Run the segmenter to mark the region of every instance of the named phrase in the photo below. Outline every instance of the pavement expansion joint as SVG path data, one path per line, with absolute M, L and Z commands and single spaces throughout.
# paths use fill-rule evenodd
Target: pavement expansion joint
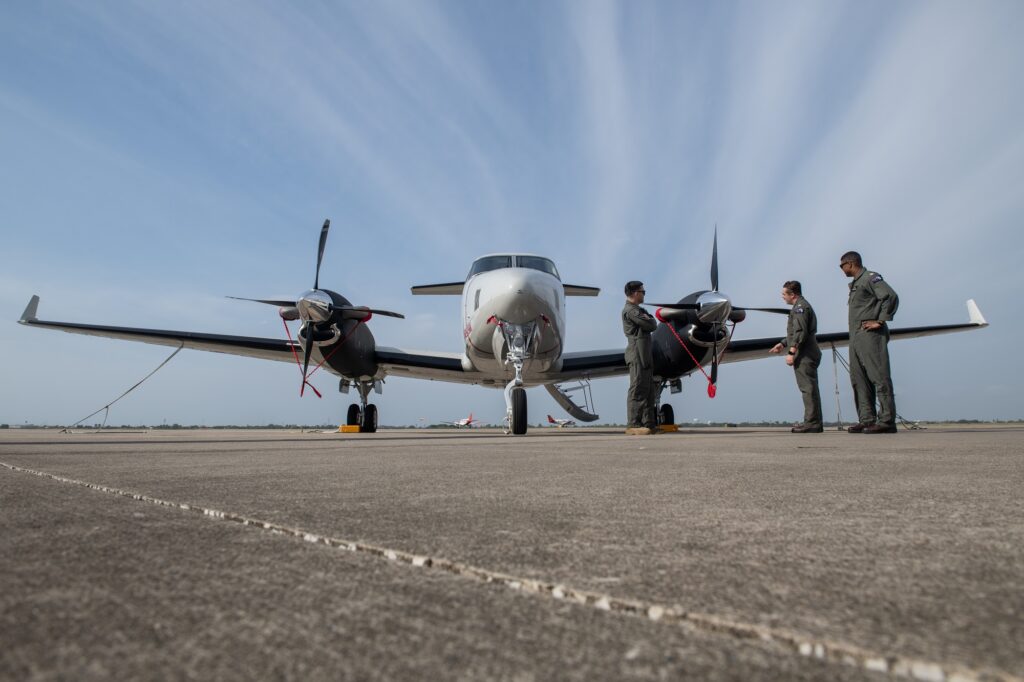
M 664 605 L 578 589 L 563 584 L 519 577 L 438 557 L 430 557 L 354 541 L 330 537 L 268 521 L 250 518 L 240 514 L 161 499 L 139 493 L 0 462 L 7 469 L 138 501 L 195 513 L 214 519 L 233 522 L 312 543 L 370 555 L 415 567 L 439 569 L 460 576 L 526 593 L 567 601 L 618 614 L 646 618 L 652 621 L 683 626 L 730 637 L 738 641 L 755 640 L 769 643 L 802 656 L 893 676 L 930 682 L 1024 682 L 1022 678 L 994 669 L 974 669 L 956 664 L 940 663 L 873 651 L 848 643 L 815 637 L 780 628 L 740 622 L 710 614 L 687 611 L 679 606 Z

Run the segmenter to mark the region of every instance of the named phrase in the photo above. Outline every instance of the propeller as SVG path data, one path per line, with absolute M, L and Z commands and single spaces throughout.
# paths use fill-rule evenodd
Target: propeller
M 712 352 L 708 391 L 710 397 L 714 397 L 718 375 L 719 361 L 718 345 L 720 340 L 720 332 L 725 326 L 727 321 L 738 323 L 744 319 L 746 312 L 753 311 L 786 315 L 790 314 L 790 309 L 769 307 L 748 307 L 734 306 L 728 296 L 719 292 L 719 273 L 716 224 L 714 233 L 710 275 L 711 290 L 693 294 L 697 301 L 691 302 L 667 303 L 653 303 L 647 304 L 668 311 L 696 311 L 696 319 L 690 315 L 667 312 L 663 315 L 659 310 L 658 319 L 667 324 L 671 324 L 671 320 L 682 320 L 699 326 L 710 327 Z
M 315 345 L 309 335 L 308 328 L 309 325 L 314 324 L 310 321 L 308 321 L 303 325 L 307 330 L 307 334 L 302 367 L 302 383 L 300 387 L 300 397 L 303 397 L 305 387 L 308 382 L 308 367 L 313 347 Z
M 300 338 L 305 338 L 301 367 L 302 371 L 302 384 L 300 388 L 300 397 L 304 394 L 305 387 L 308 383 L 308 369 L 313 348 L 317 344 L 316 332 L 327 333 L 327 339 L 337 335 L 337 330 L 332 330 L 331 326 L 345 320 L 353 320 L 368 321 L 373 314 L 404 319 L 404 315 L 400 313 L 363 306 L 339 305 L 334 302 L 339 295 L 319 288 L 319 276 L 330 227 L 330 220 L 326 219 L 322 226 L 319 239 L 313 289 L 303 292 L 296 300 L 280 298 L 248 298 L 231 296 L 227 298 L 261 303 L 278 307 L 280 316 L 285 320 L 301 319 Z
M 712 260 L 710 273 L 712 290 L 718 292 L 718 266 L 717 243 L 717 224 L 715 227 L 714 236 Z
M 319 242 L 317 260 L 316 271 L 314 285 L 315 290 L 319 289 L 318 283 L 319 279 L 319 273 L 325 248 L 327 238 L 330 226 L 330 220 L 326 219 L 322 227 Z
M 789 309 L 779 308 L 751 307 L 745 307 L 733 306 L 733 310 L 748 311 L 755 311 L 778 314 L 789 315 L 791 311 Z

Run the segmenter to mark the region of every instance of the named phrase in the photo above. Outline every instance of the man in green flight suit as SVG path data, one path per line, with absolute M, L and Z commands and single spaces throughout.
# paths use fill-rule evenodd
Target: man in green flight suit
M 651 334 L 657 329 L 658 321 L 640 305 L 644 302 L 645 291 L 643 283 L 638 281 L 630 281 L 625 286 L 626 303 L 622 311 L 623 330 L 627 338 L 627 346 L 625 352 L 625 359 L 629 368 L 630 385 L 627 397 L 627 426 L 626 433 L 630 435 L 651 435 L 657 433 L 657 418 L 656 413 L 657 391 L 661 388 L 653 379 L 653 347 Z
M 896 412 L 887 345 L 889 338 L 888 322 L 892 320 L 899 303 L 897 294 L 878 273 L 864 268 L 860 254 L 850 250 L 841 257 L 840 266 L 845 275 L 853 280 L 849 285 L 849 324 L 850 344 L 849 349 L 851 381 L 857 406 L 859 423 L 848 428 L 850 433 L 896 433 Z M 877 413 L 875 406 L 876 396 L 879 406 Z
M 804 407 L 804 421 L 790 430 L 794 433 L 819 433 L 823 432 L 821 404 L 818 382 L 818 369 L 821 358 L 821 352 L 816 340 L 817 323 L 815 311 L 803 296 L 800 281 L 786 281 L 782 290 L 782 299 L 792 307 L 788 318 L 786 338 L 770 349 L 769 353 L 778 353 L 788 347 L 786 363 L 793 367 L 797 384 L 802 396 Z

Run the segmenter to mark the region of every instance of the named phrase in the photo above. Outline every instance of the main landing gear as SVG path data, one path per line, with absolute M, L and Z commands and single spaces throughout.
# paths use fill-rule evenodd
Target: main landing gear
M 372 383 L 362 383 L 356 385 L 360 396 L 360 403 L 353 403 L 349 405 L 347 413 L 346 424 L 350 426 L 357 425 L 360 427 L 360 432 L 367 433 L 371 433 L 376 432 L 378 424 L 378 411 L 376 405 L 367 403 L 369 391 L 374 387 Z
M 670 394 L 676 394 L 682 392 L 682 385 L 680 377 L 674 379 L 664 380 L 657 392 L 659 406 L 657 412 L 657 420 L 659 425 L 672 425 L 676 424 L 674 410 L 671 404 L 665 403 L 660 403 L 661 399 L 661 393 L 666 387 L 670 389 Z
M 671 425 L 675 423 L 674 411 L 672 405 L 668 404 L 662 404 L 658 411 L 658 421 L 659 425 Z

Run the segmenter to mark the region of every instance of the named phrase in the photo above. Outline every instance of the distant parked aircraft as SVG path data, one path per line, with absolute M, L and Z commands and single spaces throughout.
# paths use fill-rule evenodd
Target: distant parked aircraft
M 453 426 L 457 428 L 470 427 L 470 428 L 475 424 L 480 424 L 480 420 L 474 418 L 472 411 L 468 417 L 454 421 L 441 421 L 442 424 Z
M 566 419 L 557 419 L 550 415 L 547 415 L 548 424 L 555 425 L 560 428 L 565 427 L 572 427 L 576 426 L 576 422 L 574 420 Z

